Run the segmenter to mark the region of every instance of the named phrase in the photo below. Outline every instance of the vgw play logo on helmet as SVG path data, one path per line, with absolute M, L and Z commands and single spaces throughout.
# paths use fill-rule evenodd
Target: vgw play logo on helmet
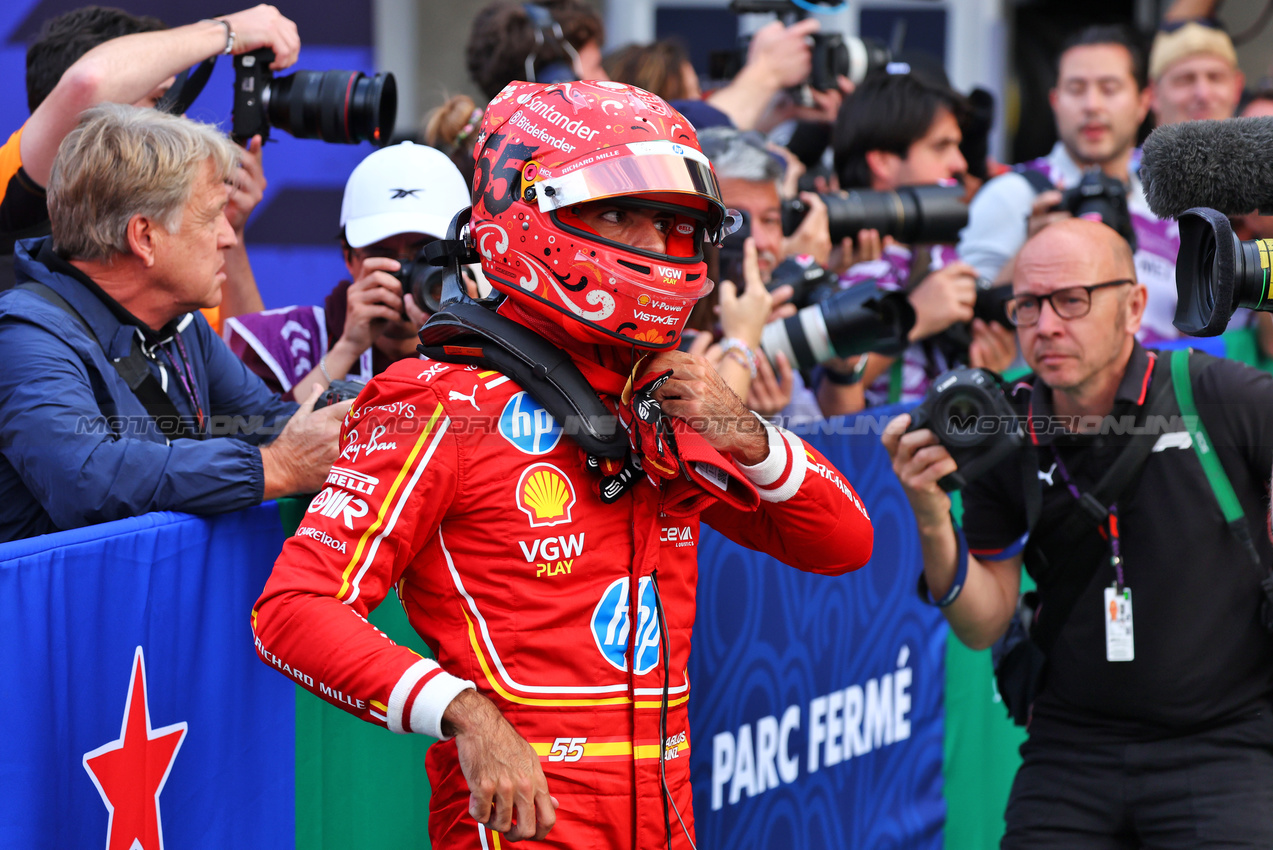
M 507 402 L 500 416 L 498 429 L 501 435 L 521 452 L 533 455 L 543 455 L 555 448 L 564 431 L 548 411 L 524 391 L 515 394 Z
M 617 579 L 609 585 L 595 608 L 591 623 L 594 640 L 605 659 L 615 668 L 626 672 L 629 631 L 632 622 L 628 578 Z M 655 668 L 660 658 L 660 634 L 655 601 L 655 594 L 650 577 L 646 576 L 638 581 L 638 614 L 633 652 L 636 675 L 646 674 Z

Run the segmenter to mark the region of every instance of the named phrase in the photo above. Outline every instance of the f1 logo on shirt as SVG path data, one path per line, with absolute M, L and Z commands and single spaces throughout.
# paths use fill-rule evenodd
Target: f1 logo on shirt
M 348 529 L 353 530 L 353 520 L 366 515 L 368 511 L 368 505 L 363 499 L 355 498 L 353 494 L 339 490 L 333 487 L 326 487 L 314 498 L 307 509 L 307 513 L 319 512 L 323 516 L 330 518 L 343 517 L 344 523 Z
M 555 448 L 560 440 L 563 430 L 550 413 L 523 390 L 513 395 L 505 405 L 499 420 L 499 432 L 515 447 L 524 454 L 543 455 Z
M 611 583 L 604 592 L 594 611 L 591 624 L 595 642 L 606 661 L 621 671 L 628 671 L 627 657 L 629 629 L 631 624 L 629 578 L 620 578 Z M 653 588 L 650 577 L 641 577 L 638 583 L 638 606 L 637 631 L 633 651 L 636 675 L 646 674 L 655 668 L 660 658 L 660 635 Z

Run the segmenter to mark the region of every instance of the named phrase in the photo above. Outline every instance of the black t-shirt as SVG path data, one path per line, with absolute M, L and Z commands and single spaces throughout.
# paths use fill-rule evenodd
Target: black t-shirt
M 1065 557 L 1100 558 L 1100 565 L 1063 627 L 1050 656 L 1046 682 L 1034 706 L 1030 730 L 1032 738 L 1076 742 L 1150 740 L 1217 725 L 1257 710 L 1267 710 L 1273 697 L 1273 638 L 1259 625 L 1260 584 L 1273 560 L 1267 529 L 1269 476 L 1273 470 L 1273 376 L 1231 360 L 1211 358 L 1193 381 L 1195 406 L 1246 514 L 1263 565 L 1257 567 L 1228 528 L 1192 445 L 1183 431 L 1161 435 L 1139 475 L 1116 505 L 1126 586 L 1132 590 L 1135 660 L 1128 662 L 1106 661 L 1104 589 L 1115 581 L 1109 543 L 1094 526 L 1066 545 Z M 1034 532 L 1040 539 L 1077 507 L 1057 465 L 1057 455 L 1081 493 L 1092 489 L 1117 456 L 1128 437 L 1048 432 L 1043 426 L 1035 429 L 1043 512 Z M 971 552 L 985 560 L 1019 552 L 1026 525 L 1021 457 L 1012 456 L 964 490 L 964 528 Z M 1151 356 L 1137 344 L 1117 394 L 1112 418 L 1135 415 L 1144 401 L 1150 379 Z M 1040 423 L 1052 414 L 1051 390 L 1029 379 L 1014 386 L 1013 404 Z M 1041 617 L 1046 616 L 1050 587 L 1040 585 Z

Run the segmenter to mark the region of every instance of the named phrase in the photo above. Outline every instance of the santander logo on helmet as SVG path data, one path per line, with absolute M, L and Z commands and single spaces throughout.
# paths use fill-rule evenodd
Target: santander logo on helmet
M 694 302 L 712 290 L 702 252 L 704 240 L 720 242 L 733 220 L 723 204 L 713 169 L 702 153 L 693 127 L 661 98 L 629 85 L 606 81 L 551 84 L 512 82 L 488 105 L 477 140 L 470 234 L 488 281 L 524 309 L 548 318 L 582 342 L 656 349 L 675 348 Z M 625 244 L 588 223 L 588 215 L 600 205 L 617 217 L 628 214 L 658 217 L 661 251 L 648 244 Z

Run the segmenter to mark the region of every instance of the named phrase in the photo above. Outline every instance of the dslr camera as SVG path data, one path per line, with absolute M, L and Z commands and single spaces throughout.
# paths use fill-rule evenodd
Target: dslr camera
M 256 134 L 267 142 L 271 127 L 277 127 L 297 138 L 315 138 L 332 143 L 355 144 L 365 140 L 379 147 L 388 144 L 393 134 L 397 105 L 396 81 L 391 73 L 379 73 L 371 77 L 357 71 L 297 71 L 287 76 L 275 77 L 269 66 L 276 56 L 269 47 L 234 56 L 235 83 L 231 138 L 243 146 Z M 185 113 L 201 92 L 210 76 L 217 57 L 211 57 L 192 69 L 181 73 L 157 106 L 159 110 L 179 115 Z
M 846 37 L 839 33 L 818 32 L 812 35 L 812 69 L 806 84 L 819 91 L 838 90 L 837 78 L 843 75 L 858 85 L 869 73 L 884 69 L 893 59 L 887 46 L 875 40 Z M 776 14 L 788 25 L 807 16 L 809 7 L 819 7 L 820 11 L 829 12 L 845 4 L 839 0 L 804 0 L 800 3 L 789 0 L 732 0 L 729 9 L 736 14 Z M 745 38 L 737 49 L 709 51 L 708 76 L 715 80 L 731 80 L 746 63 L 751 38 Z
M 900 354 L 908 345 L 908 336 L 915 323 L 915 312 L 903 292 L 883 290 L 871 279 L 845 289 L 836 290 L 818 302 L 804 307 L 791 317 L 771 322 L 763 328 L 760 346 L 772 365 L 776 363 L 776 356 L 781 351 L 795 369 L 804 370 L 832 359 L 872 352 L 893 356 Z
M 403 295 L 411 294 L 417 307 L 430 313 L 437 313 L 442 307 L 442 293 L 443 285 L 448 269 L 430 264 L 426 258 L 422 247 L 413 260 L 402 262 L 399 270 L 387 273 L 401 282 Z M 400 316 L 404 320 L 409 320 L 404 302 L 404 306 Z
M 949 452 L 959 468 L 938 481 L 938 485 L 948 493 L 962 488 L 1024 445 L 1024 432 L 1016 412 L 1009 403 L 995 374 L 984 369 L 962 368 L 946 372 L 935 380 L 922 402 L 914 408 L 908 432 L 928 428 Z
M 242 145 L 259 133 L 264 143 L 272 125 L 298 138 L 316 138 L 332 143 L 355 144 L 365 140 L 379 147 L 387 144 L 393 134 L 397 104 L 396 83 L 391 73 L 380 73 L 370 78 L 358 71 L 298 71 L 276 79 L 269 67 L 275 56 L 270 48 L 260 49 L 234 57 L 235 77 L 232 138 Z
M 775 367 L 778 352 L 783 352 L 794 369 L 805 370 L 834 358 L 851 356 L 871 351 L 887 354 L 901 353 L 908 343 L 908 336 L 915 323 L 915 313 L 904 293 L 881 290 L 870 280 L 847 289 L 841 289 L 836 275 L 804 255 L 785 259 L 775 268 L 766 287 L 771 291 L 783 285 L 792 285 L 794 292 L 791 302 L 799 308 L 795 316 L 767 324 L 763 330 L 760 347 Z M 719 250 L 719 278 L 742 285 L 743 244 L 751 234 L 749 217 L 743 212 L 743 225 L 727 237 Z
M 1104 174 L 1098 166 L 1085 171 L 1079 183 L 1063 192 L 1061 204 L 1055 209 L 1069 211 L 1075 218 L 1085 218 L 1102 222 L 1114 229 L 1128 242 L 1134 252 L 1137 248 L 1137 242 L 1128 205 L 1127 188 L 1121 180 Z

